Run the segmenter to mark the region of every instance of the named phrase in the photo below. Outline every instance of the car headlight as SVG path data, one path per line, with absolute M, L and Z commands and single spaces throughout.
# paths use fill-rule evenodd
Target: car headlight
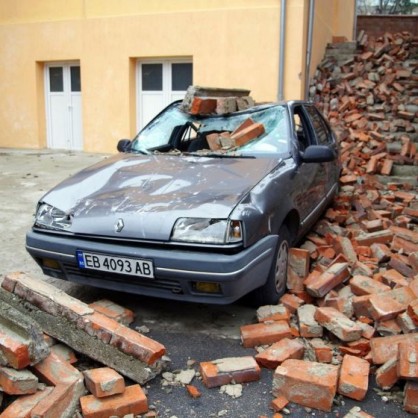
M 172 233 L 171 240 L 175 241 L 190 242 L 213 244 L 225 244 L 241 242 L 243 238 L 242 226 L 240 221 L 235 221 L 224 219 L 189 218 L 188 218 L 179 218 L 175 224 Z
M 50 205 L 45 203 L 39 203 L 35 217 L 35 226 L 42 228 L 58 230 L 66 230 L 70 228 L 72 223 L 72 219 L 70 215 L 61 210 Z

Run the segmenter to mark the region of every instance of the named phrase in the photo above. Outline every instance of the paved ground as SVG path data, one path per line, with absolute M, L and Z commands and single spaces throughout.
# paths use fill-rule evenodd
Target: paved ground
M 84 287 L 58 280 L 46 278 L 25 251 L 25 233 L 31 226 L 37 200 L 49 189 L 63 179 L 107 156 L 94 154 L 41 151 L 23 151 L 0 149 L 0 234 L 1 238 L 0 265 L 0 276 L 13 271 L 24 271 L 35 277 L 46 279 L 71 294 L 87 302 L 103 297 L 109 298 L 135 311 L 136 319 L 134 326 L 146 325 L 150 330 L 149 336 L 164 344 L 172 361 L 171 370 L 187 369 L 187 360 L 204 361 L 239 355 L 254 355 L 254 350 L 241 348 L 239 337 L 239 326 L 254 322 L 255 310 L 239 303 L 228 306 L 214 306 L 198 304 L 176 303 L 169 301 L 134 296 Z M 147 384 L 149 403 L 157 409 L 159 417 L 200 418 L 223 416 L 231 418 L 256 418 L 260 415 L 273 416 L 269 406 L 271 400 L 272 372 L 264 369 L 260 382 L 244 385 L 242 398 L 234 399 L 216 389 L 207 389 L 195 378 L 193 382 L 202 392 L 202 397 L 193 401 L 182 387 L 162 388 L 160 377 Z M 408 417 L 399 404 L 393 401 L 385 402 L 374 390 L 370 390 L 365 402 L 358 403 L 339 397 L 332 413 L 323 413 L 315 410 L 309 411 L 295 405 L 289 405 L 292 417 L 342 417 L 352 406 L 359 405 L 365 411 L 376 417 Z

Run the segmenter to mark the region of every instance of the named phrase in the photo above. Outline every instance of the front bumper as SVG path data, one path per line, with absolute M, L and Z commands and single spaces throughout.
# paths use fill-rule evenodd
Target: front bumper
M 218 304 L 232 303 L 252 290 L 261 286 L 266 282 L 273 261 L 278 235 L 272 235 L 265 237 L 252 246 L 234 254 L 222 254 L 209 251 L 204 252 L 191 249 L 167 248 L 144 246 L 139 243 L 131 243 L 99 242 L 77 238 L 37 232 L 32 230 L 26 235 L 26 249 L 40 266 L 45 274 L 54 277 L 101 288 L 149 296 L 178 300 Z M 122 257 L 138 258 L 152 260 L 154 266 L 155 278 L 151 279 L 83 269 L 79 269 L 76 257 L 76 250 L 100 253 Z M 219 293 L 207 293 L 196 290 L 195 282 L 218 283 L 221 289 Z M 58 261 L 59 267 L 49 267 L 42 261 L 46 259 Z

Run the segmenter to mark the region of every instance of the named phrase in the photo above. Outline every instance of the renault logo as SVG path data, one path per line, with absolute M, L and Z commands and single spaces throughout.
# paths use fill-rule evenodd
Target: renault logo
M 115 230 L 115 232 L 121 232 L 124 227 L 124 223 L 122 219 L 120 217 L 115 224 L 114 228 Z

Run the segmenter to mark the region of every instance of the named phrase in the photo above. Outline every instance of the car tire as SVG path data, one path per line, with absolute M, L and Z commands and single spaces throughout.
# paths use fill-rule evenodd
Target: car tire
M 279 238 L 275 249 L 275 253 L 270 271 L 266 282 L 262 287 L 255 289 L 251 298 L 251 303 L 255 306 L 260 306 L 274 304 L 278 304 L 280 297 L 286 292 L 287 286 L 287 269 L 289 248 L 291 247 L 291 243 L 289 231 L 287 227 L 283 225 L 278 232 Z

